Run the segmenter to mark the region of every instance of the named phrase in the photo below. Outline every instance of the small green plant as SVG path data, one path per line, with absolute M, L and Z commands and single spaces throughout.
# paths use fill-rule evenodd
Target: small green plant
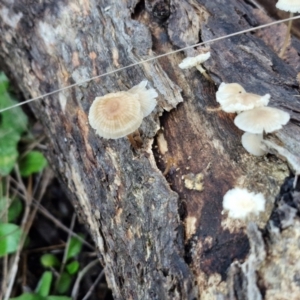
M 27 117 L 19 107 L 0 113 L 0 257 L 16 252 L 22 235 L 22 229 L 15 223 L 22 212 L 23 206 L 21 201 L 17 198 L 10 199 L 9 192 L 5 188 L 5 176 L 10 175 L 15 165 L 19 162 L 20 176 L 27 177 L 34 173 L 39 172 L 45 167 L 47 163 L 42 153 L 36 151 L 32 151 L 28 153 L 18 162 L 20 156 L 18 149 L 18 144 L 23 134 L 27 131 L 28 121 Z M 7 107 L 16 103 L 8 91 L 9 83 L 7 77 L 0 71 L 0 109 Z
M 55 283 L 53 283 L 53 275 L 52 271 L 45 271 L 39 281 L 38 285 L 33 293 L 24 293 L 19 296 L 14 298 L 10 298 L 10 300 L 71 300 L 71 298 L 63 295 L 67 293 L 70 289 L 73 279 L 74 281 L 75 276 L 79 269 L 79 262 L 74 258 L 81 252 L 82 246 L 82 242 L 75 237 L 71 237 L 65 249 L 64 258 L 66 263 L 65 265 L 64 261 L 60 262 L 56 256 L 52 254 L 46 254 L 42 255 L 41 260 L 41 264 L 46 268 L 53 270 L 57 274 L 59 271 L 59 275 L 57 278 Z M 51 290 L 60 295 L 49 295 Z
M 7 262 L 4 265 L 8 267 L 8 255 L 10 255 L 12 260 L 19 255 L 26 239 L 26 230 L 24 229 L 27 225 L 26 221 L 30 212 L 29 199 L 30 189 L 26 189 L 25 183 L 20 177 L 28 177 L 35 173 L 42 171 L 45 167 L 47 163 L 42 153 L 31 150 L 23 154 L 19 152 L 20 147 L 19 143 L 22 138 L 28 131 L 28 118 L 21 109 L 19 107 L 0 113 L 0 258 Z M 17 103 L 13 98 L 9 92 L 9 83 L 7 77 L 0 71 L 0 110 Z M 2 294 L 7 287 L 7 282 L 4 280 L 13 280 L 16 273 L 11 269 L 6 269 L 6 273 L 8 274 L 1 284 L 0 289 L 0 299 Z M 51 299 L 48 295 L 42 297 L 40 291 L 36 295 L 24 294 L 22 299 Z M 47 274 L 41 278 L 41 286 L 45 286 L 45 282 L 50 280 Z M 23 202 L 18 198 L 18 194 L 22 195 L 27 194 L 27 200 Z M 14 189 L 13 193 L 11 182 L 15 182 Z M 22 215 L 22 228 L 19 224 Z M 28 187 L 31 187 L 30 179 Z M 68 299 L 66 298 L 60 298 L 59 300 Z M 43 287 L 43 293 L 46 294 Z M 11 279 L 8 278 L 13 274 Z
M 20 176 L 27 177 L 34 173 L 42 171 L 47 164 L 47 162 L 42 153 L 38 151 L 31 151 L 29 152 L 19 159 L 18 145 L 22 135 L 27 131 L 28 119 L 20 107 L 16 107 L 16 108 L 2 112 L 0 115 L 0 176 L 6 176 L 10 174 L 18 159 L 19 160 Z M 0 109 L 8 107 L 17 103 L 8 92 L 8 80 L 4 73 L 0 73 Z
M 34 293 L 23 293 L 23 294 L 19 296 L 14 298 L 10 298 L 10 300 L 71 300 L 71 298 L 70 297 L 62 296 L 57 296 L 49 295 L 51 288 L 53 277 L 52 272 L 48 271 L 45 271 L 39 281 Z
M 42 171 L 48 163 L 41 152 L 35 150 L 32 146 L 28 146 L 26 140 L 33 140 L 28 131 L 28 121 L 27 117 L 19 107 L 0 113 L 0 256 L 6 269 L 6 276 L 0 284 L 0 300 L 4 294 L 6 299 L 15 300 L 72 300 L 67 295 L 71 294 L 71 290 L 73 282 L 72 296 L 78 292 L 79 283 L 82 277 L 98 260 L 88 264 L 81 272 L 79 262 L 76 258 L 81 252 L 83 243 L 80 237 L 69 237 L 62 260 L 59 259 L 56 255 L 49 253 L 42 255 L 41 259 L 41 263 L 46 270 L 40 278 L 35 290 L 23 293 L 17 297 L 9 298 L 11 294 L 14 281 L 17 274 L 18 264 L 21 251 L 26 244 L 25 241 L 31 225 L 29 216 L 34 215 L 34 210 L 31 204 L 37 199 L 34 199 L 33 185 L 32 175 Z M 9 85 L 6 76 L 0 72 L 0 109 L 16 104 L 16 102 L 8 92 Z M 9 263 L 9 260 L 15 263 L 12 268 Z
M 21 237 L 22 232 L 19 226 L 12 223 L 1 223 L 0 226 L 0 257 L 2 257 L 8 254 L 13 253 L 18 249 L 18 247 Z
M 12 170 L 18 158 L 18 151 L 17 146 L 22 134 L 27 130 L 28 121 L 26 116 L 20 108 L 16 108 L 4 112 L 0 114 L 0 176 L 7 176 Z M 8 80 L 4 73 L 0 73 L 0 109 L 5 108 L 12 105 L 16 103 L 8 92 Z
M 80 266 L 78 261 L 76 260 L 76 256 L 81 252 L 82 246 L 82 242 L 75 237 L 71 237 L 65 249 L 64 256 L 61 263 L 56 256 L 52 254 L 44 254 L 41 258 L 41 264 L 46 268 L 54 269 L 58 270 L 59 274 L 60 274 L 57 279 L 55 285 L 55 290 L 59 294 L 66 294 L 70 289 L 72 283 L 78 271 Z
M 47 164 L 47 162 L 44 156 L 41 152 L 37 151 L 32 151 L 28 153 L 25 156 L 20 159 L 19 164 L 20 173 L 22 177 L 27 177 L 34 173 L 37 173 L 42 171 Z

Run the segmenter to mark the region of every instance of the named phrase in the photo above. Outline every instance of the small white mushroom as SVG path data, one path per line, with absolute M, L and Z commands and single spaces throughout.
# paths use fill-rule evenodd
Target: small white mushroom
M 294 13 L 296 13 L 300 12 L 300 1 L 298 0 L 279 0 L 276 4 L 276 6 L 278 9 Z
M 246 132 L 242 135 L 242 139 L 241 139 L 243 147 L 251 154 L 257 156 L 262 156 L 268 152 L 262 149 L 262 145 L 263 135 L 261 134 L 254 134 Z
M 188 69 L 194 67 L 198 66 L 196 65 L 200 65 L 204 62 L 210 58 L 210 52 L 207 52 L 207 53 L 196 55 L 198 56 L 192 57 L 188 57 L 182 60 L 182 61 L 179 65 L 180 68 L 183 69 Z
M 269 133 L 281 129 L 283 125 L 287 124 L 291 116 L 286 112 L 283 111 L 276 108 L 268 107 L 258 107 L 251 110 L 245 111 L 241 113 L 235 118 L 234 122 L 237 127 L 243 131 L 255 134 L 260 134 L 264 132 Z
M 95 129 L 97 134 L 102 137 L 109 139 L 115 139 L 126 136 L 138 129 L 142 122 L 143 115 L 138 97 L 137 95 L 132 95 L 125 92 L 109 93 L 102 97 L 97 97 L 90 108 L 89 115 L 89 120 L 91 127 Z
M 154 109 L 157 103 L 155 98 L 159 97 L 158 96 L 157 92 L 153 88 L 149 89 L 146 89 L 147 81 L 148 80 L 143 80 L 141 83 L 135 86 L 126 92 L 133 94 L 137 94 L 140 102 L 144 117 L 148 116 Z
M 244 93 L 246 93 L 246 91 L 240 84 L 236 83 L 226 83 L 222 82 L 220 85 L 216 94 L 217 98 L 217 100 L 219 103 L 218 99 L 222 101 L 222 100 L 226 100 L 228 98 Z
M 212 81 L 211 77 L 207 74 L 205 69 L 201 66 L 201 64 L 210 58 L 210 52 L 207 52 L 207 53 L 196 55 L 198 56 L 192 57 L 188 57 L 182 60 L 182 61 L 179 65 L 180 68 L 183 69 L 188 69 L 194 67 L 196 67 L 204 77 L 210 81 Z
M 156 104 L 155 98 L 158 95 L 154 89 L 146 90 L 147 81 L 142 81 L 140 84 L 134 87 L 128 92 L 122 91 L 114 93 L 110 93 L 102 97 L 97 97 L 92 104 L 89 111 L 89 122 L 92 128 L 94 128 L 99 136 L 109 139 L 115 139 L 127 136 L 136 131 L 141 124 L 144 117 L 150 114 Z
M 228 211 L 229 217 L 239 219 L 244 219 L 251 214 L 258 215 L 262 211 L 264 211 L 265 205 L 265 200 L 264 196 L 260 193 L 256 194 L 245 189 L 239 188 L 235 188 L 230 190 L 224 195 L 223 202 L 223 208 Z
M 216 99 L 220 104 L 223 111 L 230 113 L 234 113 L 252 109 L 255 107 L 265 106 L 269 103 L 270 95 L 268 94 L 262 96 L 246 92 L 244 88 L 239 84 L 235 83 L 227 84 L 222 82 L 216 94 Z
M 278 9 L 290 12 L 290 17 L 293 17 L 294 12 L 295 13 L 299 13 L 300 11 L 300 1 L 298 0 L 279 0 L 276 4 L 276 6 Z M 279 54 L 279 58 L 280 56 L 282 58 L 288 45 L 290 32 L 292 27 L 292 20 L 289 20 L 288 27 L 283 45 Z

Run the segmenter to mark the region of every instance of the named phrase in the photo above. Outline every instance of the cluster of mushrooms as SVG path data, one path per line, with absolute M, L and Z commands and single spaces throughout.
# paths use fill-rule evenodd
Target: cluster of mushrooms
M 270 133 L 275 131 L 281 129 L 283 125 L 287 124 L 290 118 L 289 114 L 281 110 L 267 106 L 270 99 L 269 93 L 263 96 L 245 92 L 247 91 L 238 83 L 221 83 L 216 94 L 217 102 L 219 102 L 222 110 L 228 113 L 237 113 L 234 122 L 237 127 L 245 132 L 242 136 L 242 146 L 251 154 L 257 156 L 261 156 L 267 153 L 266 149 L 262 143 L 264 133 Z M 223 208 L 228 211 L 228 215 L 233 218 L 242 219 L 246 218 L 251 214 L 256 215 L 264 210 L 266 200 L 261 193 L 256 194 L 245 189 L 237 187 L 230 190 L 224 195 L 223 202 Z
M 275 131 L 281 129 L 283 125 L 287 124 L 290 118 L 289 114 L 281 110 L 267 106 L 270 99 L 269 93 L 263 96 L 245 92 L 247 91 L 238 83 L 221 83 L 216 94 L 216 98 L 220 105 L 220 109 L 228 113 L 237 113 L 234 123 L 237 127 L 245 132 L 242 137 L 242 145 L 251 155 L 261 156 L 267 153 L 266 148 L 262 144 L 264 133 L 270 133 Z M 147 81 L 145 80 L 139 84 L 126 91 L 111 93 L 101 97 L 97 97 L 91 105 L 89 113 L 89 123 L 99 136 L 108 139 L 117 139 L 127 136 L 132 144 L 132 136 L 142 124 L 143 118 L 149 115 L 154 109 L 156 105 L 157 92 L 152 88 L 146 89 Z M 230 190 L 224 195 L 223 202 L 223 208 L 228 211 L 228 215 L 233 218 L 244 219 L 251 214 L 256 215 L 265 209 L 265 199 L 263 195 L 250 192 L 246 189 L 237 187 Z M 195 57 L 187 57 L 178 65 L 182 69 L 187 69 L 196 67 L 206 79 L 213 81 L 201 65 L 205 61 L 210 58 L 210 51 Z M 300 0 L 279 0 L 276 7 L 292 12 L 300 12 Z M 281 154 L 286 150 L 275 145 Z M 288 160 L 294 159 L 292 156 L 286 155 Z M 284 54 L 286 45 L 285 43 L 282 50 Z
M 290 118 L 289 114 L 279 109 L 267 106 L 269 102 L 270 96 L 269 94 L 262 96 L 246 92 L 244 88 L 240 84 L 234 83 L 228 84 L 222 82 L 216 94 L 217 103 L 219 102 L 222 110 L 228 113 L 235 113 L 239 114 L 235 118 L 234 122 L 237 127 L 245 132 L 242 137 L 242 146 L 251 154 L 257 156 L 261 156 L 267 153 L 262 147 L 263 133 L 270 133 L 281 129 L 283 125 L 287 124 Z

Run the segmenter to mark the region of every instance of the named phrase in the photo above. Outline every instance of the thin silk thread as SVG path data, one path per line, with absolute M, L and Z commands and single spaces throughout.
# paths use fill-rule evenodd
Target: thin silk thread
M 0 110 L 0 113 L 23 105 L 34 101 L 60 92 L 94 80 L 105 76 L 113 74 L 132 67 L 155 60 L 160 58 L 186 50 L 192 48 L 203 45 L 208 44 L 221 40 L 235 36 L 268 27 L 274 25 L 283 23 L 287 21 L 292 20 L 299 19 L 300 16 L 293 16 L 295 17 L 288 18 L 251 28 L 240 31 L 224 36 L 212 39 L 204 42 L 198 43 L 188 46 L 153 57 L 128 65 L 124 67 L 95 76 L 78 83 L 72 84 L 68 86 L 53 91 L 24 101 Z

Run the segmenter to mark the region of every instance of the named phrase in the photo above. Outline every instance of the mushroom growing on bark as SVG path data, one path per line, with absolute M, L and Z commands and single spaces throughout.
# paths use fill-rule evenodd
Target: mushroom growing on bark
M 182 60 L 182 61 L 179 65 L 180 68 L 183 69 L 188 69 L 194 67 L 196 67 L 200 72 L 207 80 L 212 81 L 211 77 L 207 74 L 205 69 L 201 66 L 201 64 L 210 58 L 210 52 L 207 52 L 207 53 L 196 55 L 198 56 L 192 57 L 188 57 Z
M 146 87 L 147 81 L 143 81 L 138 85 L 127 91 L 122 91 L 114 93 L 110 93 L 104 96 L 96 98 L 92 104 L 89 111 L 89 122 L 92 128 L 94 128 L 99 136 L 109 139 L 117 139 L 123 137 L 128 136 L 137 130 L 141 124 L 144 117 L 149 115 L 152 112 L 156 105 L 156 101 L 155 99 L 158 95 L 154 89 L 147 90 Z
M 141 83 L 133 87 L 129 90 L 127 92 L 134 95 L 138 95 L 138 99 L 140 103 L 142 112 L 143 112 L 143 116 L 146 117 L 153 111 L 157 103 L 155 99 L 156 97 L 157 99 L 158 95 L 156 91 L 153 88 L 146 90 L 147 80 L 143 80 Z
M 234 123 L 238 128 L 246 132 L 257 134 L 261 134 L 264 132 L 269 133 L 281 129 L 283 125 L 287 124 L 291 116 L 286 112 L 283 111 L 276 108 L 268 107 L 256 107 L 256 108 L 243 112 L 236 116 Z
M 251 214 L 258 215 L 262 211 L 264 211 L 265 205 L 265 200 L 264 196 L 260 193 L 256 194 L 245 189 L 239 188 L 235 188 L 230 190 L 224 195 L 223 200 L 223 208 L 228 211 L 229 217 L 239 219 L 243 219 Z
M 299 13 L 300 11 L 300 1 L 298 0 L 279 0 L 276 4 L 276 6 L 278 9 L 290 12 L 290 17 L 293 17 L 294 12 L 295 13 Z M 292 20 L 289 20 L 288 27 L 285 38 L 284 43 L 281 50 L 278 56 L 282 58 L 284 54 L 288 44 L 289 37 L 291 30 L 292 24 Z
M 263 135 L 261 134 L 254 134 L 247 132 L 246 132 L 242 135 L 242 139 L 241 139 L 243 147 L 251 154 L 257 156 L 262 156 L 267 153 L 262 147 Z
M 270 95 L 268 94 L 262 96 L 251 93 L 247 93 L 243 87 L 239 84 L 235 83 L 225 84 L 227 83 L 222 82 L 216 94 L 216 99 L 220 104 L 222 110 L 228 113 L 237 113 L 243 111 L 252 109 L 256 107 L 265 106 L 269 104 Z

